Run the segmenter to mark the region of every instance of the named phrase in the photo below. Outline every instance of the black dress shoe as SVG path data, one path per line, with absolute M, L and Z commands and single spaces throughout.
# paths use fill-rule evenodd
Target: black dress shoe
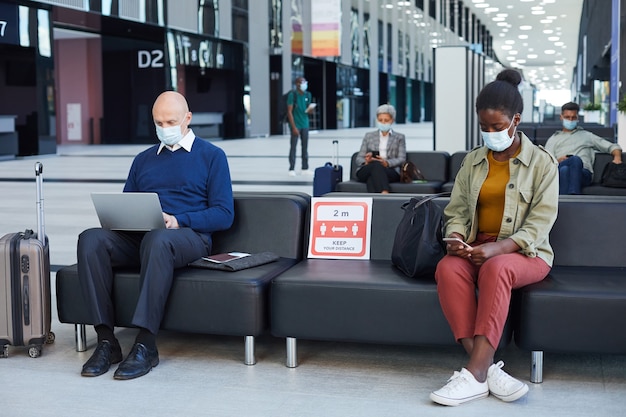
M 158 352 L 156 348 L 152 349 L 147 348 L 143 343 L 135 343 L 126 359 L 120 364 L 114 374 L 114 379 L 125 380 L 136 378 L 147 374 L 152 368 L 157 366 L 159 362 Z
M 119 363 L 122 359 L 122 353 L 119 345 L 108 340 L 104 340 L 99 342 L 92 355 L 83 366 L 81 373 L 82 376 L 93 377 L 101 375 L 107 372 L 112 364 Z

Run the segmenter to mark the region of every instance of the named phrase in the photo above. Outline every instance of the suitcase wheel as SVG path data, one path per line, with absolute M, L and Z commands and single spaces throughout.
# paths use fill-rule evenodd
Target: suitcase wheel
M 0 358 L 6 358 L 8 357 L 8 353 L 9 345 L 4 345 L 2 351 L 1 355 L 0 353 Z
M 41 356 L 42 350 L 42 346 L 38 345 L 39 346 L 30 346 L 28 350 L 28 353 L 31 358 L 36 358 L 40 356 Z
M 54 332 L 50 331 L 46 336 L 45 344 L 50 344 L 54 343 L 55 339 L 55 335 Z

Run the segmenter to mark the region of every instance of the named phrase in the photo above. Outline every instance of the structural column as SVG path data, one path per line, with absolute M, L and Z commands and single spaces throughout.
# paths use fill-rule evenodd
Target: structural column
M 250 96 L 250 136 L 264 136 L 269 135 L 270 129 L 270 107 L 267 102 L 270 95 L 270 76 L 269 53 L 268 45 L 269 43 L 269 27 L 267 18 L 260 18 L 263 16 L 267 17 L 269 8 L 268 0 L 257 0 L 248 2 L 249 6 L 249 66 L 251 70 L 249 72 Z

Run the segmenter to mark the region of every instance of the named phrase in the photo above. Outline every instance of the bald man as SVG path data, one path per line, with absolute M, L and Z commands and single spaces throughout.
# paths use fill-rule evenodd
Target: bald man
M 98 339 L 98 344 L 89 360 L 83 366 L 81 375 L 88 377 L 98 376 L 107 372 L 112 364 L 121 362 L 114 374 L 114 379 L 125 380 L 143 376 L 159 363 L 156 339 L 171 286 L 175 269 L 186 266 L 190 262 L 211 253 L 211 233 L 229 228 L 233 221 L 234 206 L 228 162 L 223 151 L 209 142 L 196 137 L 189 127 L 192 117 L 186 99 L 178 92 L 168 91 L 159 95 L 154 102 L 152 112 L 156 135 L 160 142 L 137 155 L 134 159 L 123 192 L 154 192 L 159 196 L 166 228 L 143 232 L 131 232 L 115 231 L 99 228 L 88 229 L 80 234 L 77 249 L 79 277 L 83 294 L 91 308 L 92 319 Z M 115 312 L 113 300 L 113 267 L 140 267 L 141 287 L 132 322 L 139 330 L 129 354 L 122 362 L 122 350 L 114 334 Z

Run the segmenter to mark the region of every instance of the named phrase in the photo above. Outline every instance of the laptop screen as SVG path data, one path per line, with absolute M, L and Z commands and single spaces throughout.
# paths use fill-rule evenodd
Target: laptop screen
M 113 230 L 132 231 L 147 231 L 155 229 L 166 228 L 159 199 L 157 193 L 129 193 L 119 192 L 117 193 L 92 193 L 91 197 L 102 228 Z

